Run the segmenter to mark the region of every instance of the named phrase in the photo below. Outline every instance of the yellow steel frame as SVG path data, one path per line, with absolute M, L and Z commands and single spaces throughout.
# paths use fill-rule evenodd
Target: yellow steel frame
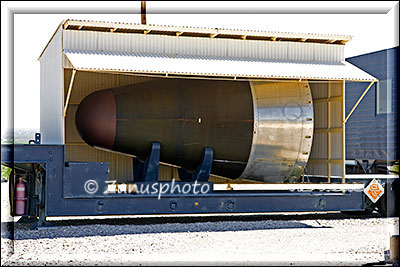
M 67 112 L 69 101 L 71 94 L 74 81 L 76 73 L 76 69 L 73 69 L 71 78 L 69 86 L 67 95 L 65 105 L 64 104 L 63 118 L 65 118 Z
M 344 123 L 346 123 L 349 118 L 358 106 L 359 104 L 368 92 L 371 87 L 374 83 L 376 81 L 371 81 L 370 83 L 363 93 L 359 98 L 358 100 L 353 107 L 347 116 L 344 120 Z

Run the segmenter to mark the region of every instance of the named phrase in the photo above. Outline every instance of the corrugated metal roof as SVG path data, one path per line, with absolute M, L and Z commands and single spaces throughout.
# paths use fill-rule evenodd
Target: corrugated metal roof
M 150 24 L 149 25 L 129 23 L 79 20 L 74 20 L 68 19 L 62 21 L 56 31 L 58 31 L 61 25 L 64 33 L 86 33 L 88 38 L 93 37 L 98 37 L 87 33 L 102 33 L 131 35 L 160 36 L 174 36 L 184 40 L 188 37 L 196 37 L 196 39 L 207 39 L 251 41 L 256 41 L 262 43 L 281 43 L 314 44 L 342 46 L 353 38 L 349 35 L 331 34 L 303 33 L 268 31 L 252 30 L 234 29 L 212 28 L 205 28 L 189 26 L 154 25 Z M 48 45 L 48 43 L 39 57 L 39 60 L 46 49 Z M 52 37 L 49 42 L 51 42 Z
M 253 79 L 259 78 L 302 79 L 333 80 L 376 81 L 377 79 L 347 62 L 323 63 L 272 61 L 227 57 L 193 56 L 186 56 L 170 54 L 153 54 L 118 52 L 110 52 L 75 50 L 64 50 L 65 54 L 75 69 L 80 70 L 114 72 L 123 72 L 155 74 L 163 74 L 197 76 L 214 76 Z
M 139 33 L 148 34 L 172 35 L 181 36 L 192 36 L 212 38 L 229 38 L 240 39 L 255 38 L 259 40 L 280 41 L 306 42 L 321 43 L 327 43 L 344 44 L 352 39 L 350 35 L 330 34 L 302 33 L 267 31 L 217 28 L 211 28 L 187 26 L 155 25 L 151 24 L 143 24 L 99 21 L 79 20 L 68 19 L 64 23 L 64 29 L 69 30 L 75 30 L 111 32 Z

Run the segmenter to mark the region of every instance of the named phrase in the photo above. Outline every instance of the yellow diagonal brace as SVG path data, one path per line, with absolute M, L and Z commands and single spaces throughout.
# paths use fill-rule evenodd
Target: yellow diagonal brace
M 376 81 L 372 81 L 365 90 L 353 107 L 347 116 L 344 121 L 345 124 L 351 115 L 355 110 L 364 97 L 368 92 L 371 87 L 374 83 Z
M 66 115 L 67 110 L 68 106 L 71 93 L 74 80 L 76 72 L 76 69 L 73 69 L 71 78 L 70 82 L 67 96 L 66 101 L 64 107 L 63 117 L 67 116 Z

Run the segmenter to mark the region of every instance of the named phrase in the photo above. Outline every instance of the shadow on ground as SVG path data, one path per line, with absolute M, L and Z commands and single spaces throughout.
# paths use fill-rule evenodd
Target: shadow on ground
M 30 230 L 31 223 L 17 223 L 7 226 L 8 232 L 3 234 L 3 222 L 2 225 L 2 238 L 6 238 L 18 240 L 31 239 L 68 237 L 107 236 L 133 234 L 183 233 L 192 232 L 211 232 L 242 231 L 280 229 L 313 228 L 331 228 L 326 226 L 320 225 L 317 221 L 311 224 L 302 222 L 300 220 L 318 220 L 362 218 L 378 218 L 379 216 L 376 212 L 368 216 L 354 216 L 338 213 L 322 213 L 318 214 L 282 214 L 242 215 L 205 216 L 175 217 L 170 216 L 166 217 L 155 216 L 151 217 L 128 218 L 85 219 L 63 220 L 50 221 L 54 226 L 38 229 L 40 230 Z

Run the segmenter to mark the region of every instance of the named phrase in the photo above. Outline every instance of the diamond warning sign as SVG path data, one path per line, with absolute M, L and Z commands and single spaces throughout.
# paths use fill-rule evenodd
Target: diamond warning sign
M 384 189 L 382 185 L 377 181 L 374 178 L 364 190 L 364 192 L 370 199 L 374 204 L 384 193 Z

